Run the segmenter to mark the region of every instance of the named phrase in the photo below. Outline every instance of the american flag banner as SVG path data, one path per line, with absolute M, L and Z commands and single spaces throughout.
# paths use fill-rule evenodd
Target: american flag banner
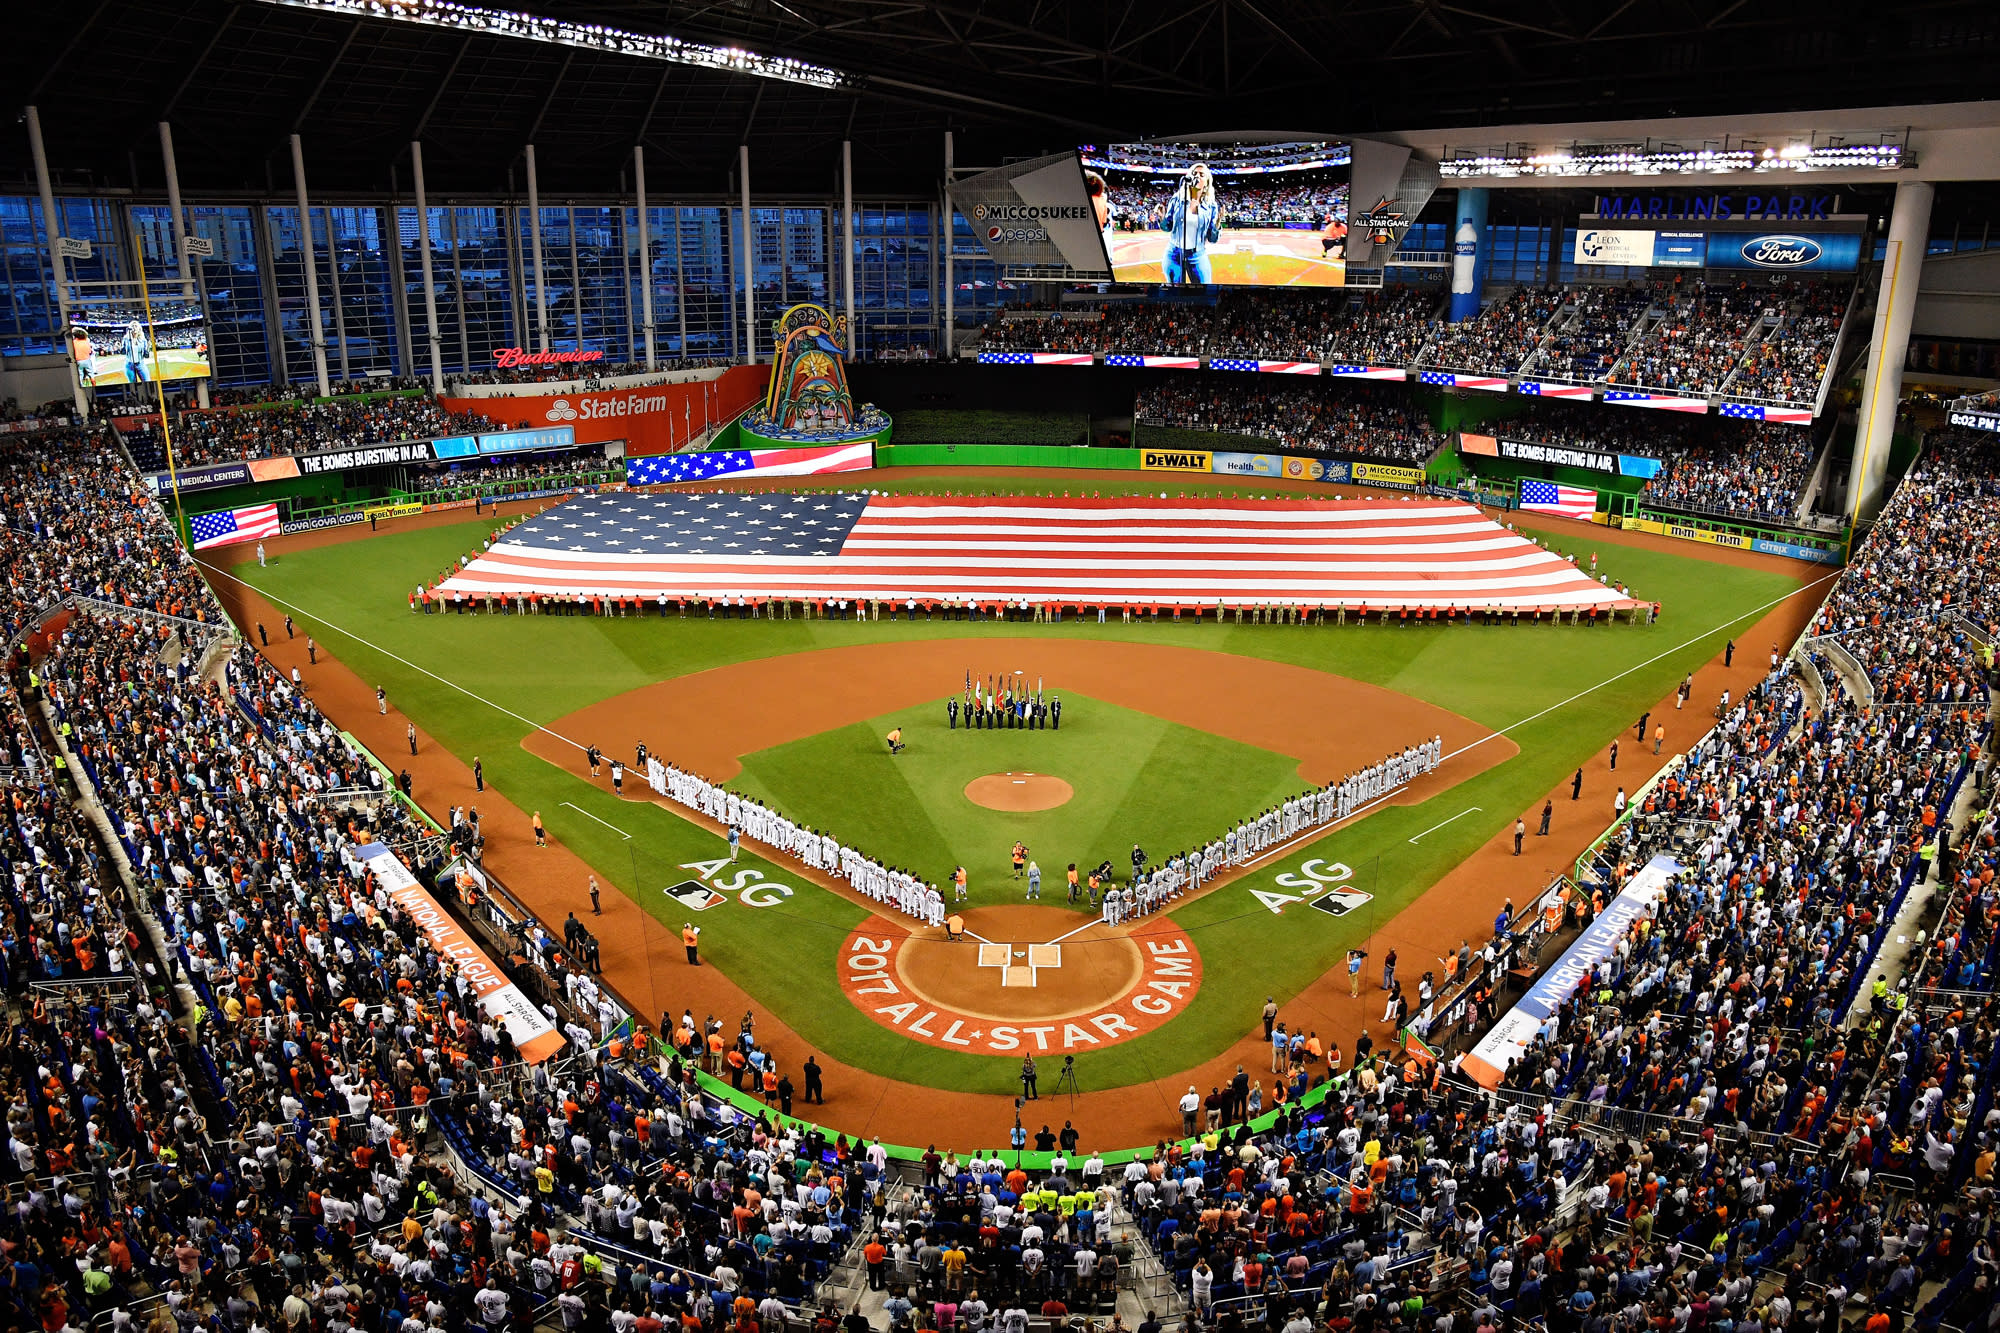
M 1335 376 L 1343 376 L 1374 380 L 1395 381 L 1399 382 L 1407 380 L 1407 372 L 1401 367 L 1387 367 L 1353 364 L 1335 364 L 1327 367 L 1325 373 Z
M 1321 373 L 1321 366 L 1316 362 L 1264 360 L 1258 360 L 1255 364 L 1257 370 L 1262 373 L 1299 374 L 1316 375 Z
M 1103 364 L 1112 367 L 1146 368 L 1197 369 L 1201 363 L 1199 357 L 1128 353 L 1107 354 L 1103 359 Z
M 1524 381 L 1517 386 L 1517 392 L 1526 395 L 1553 398 L 1576 399 L 1590 399 L 1595 391 L 1588 385 L 1561 384 L 1548 382 Z
M 197 551 L 279 535 L 282 527 L 275 502 L 260 505 L 195 515 L 189 521 L 193 549 Z
M 575 593 L 681 599 L 917 600 L 991 605 L 1002 602 L 1149 606 L 1289 603 L 1331 607 L 1607 607 L 1633 604 L 1553 554 L 1460 502 L 904 496 L 770 493 L 734 494 L 601 494 L 576 497 L 511 530 L 442 586 L 472 594 Z
M 1520 508 L 1525 511 L 1547 513 L 1575 519 L 1589 520 L 1595 512 L 1598 494 L 1594 489 L 1573 487 L 1537 480 L 1523 479 L 1520 484 Z
M 1492 392 L 1506 392 L 1509 386 L 1505 377 L 1467 375 L 1448 371 L 1421 371 L 1418 377 L 1419 383 L 1441 387 L 1451 387 Z
M 1606 390 L 1602 401 L 1636 407 L 1650 408 L 1702 414 L 1709 411 L 1706 399 L 1679 397 L 1631 391 Z
M 782 449 L 689 452 L 631 457 L 626 460 L 626 484 L 638 486 L 704 481 L 734 475 L 784 476 L 811 475 L 868 469 L 873 465 L 873 441 L 865 440 L 848 444 Z
M 1259 370 L 1260 363 L 1256 359 L 1244 358 L 1219 357 L 1208 359 L 1208 369 L 1225 371 L 1254 372 Z
M 1726 402 L 1719 405 L 1718 412 L 1723 417 L 1773 423 L 1810 425 L 1813 419 L 1812 409 L 1792 409 L 1753 404 Z
M 1004 351 L 1006 352 L 980 352 L 977 357 L 978 363 L 1004 365 L 1048 365 L 1089 366 L 1095 362 L 1094 354 L 1078 353 Z

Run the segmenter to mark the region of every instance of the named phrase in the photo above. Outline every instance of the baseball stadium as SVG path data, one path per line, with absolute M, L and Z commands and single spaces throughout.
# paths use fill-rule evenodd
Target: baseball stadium
M 2000 834 L 1989 755 L 2000 528 L 2000 13 L 1978 4 L 1802 13 L 1768 3 L 1336 7 L 1224 0 L 1132 7 L 550 1 L 519 10 L 428 0 L 106 0 L 24 16 L 7 51 L 22 112 L 0 144 L 0 499 L 7 564 L 0 770 L 0 970 L 8 1045 L 1 1328 L 127 1333 L 1999 1333 Z

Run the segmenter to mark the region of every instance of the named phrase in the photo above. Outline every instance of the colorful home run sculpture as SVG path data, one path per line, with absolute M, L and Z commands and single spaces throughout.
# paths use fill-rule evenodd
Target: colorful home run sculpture
M 845 433 L 856 425 L 855 405 L 845 376 L 846 320 L 812 303 L 790 307 L 773 324 L 775 355 L 761 423 L 781 431 Z

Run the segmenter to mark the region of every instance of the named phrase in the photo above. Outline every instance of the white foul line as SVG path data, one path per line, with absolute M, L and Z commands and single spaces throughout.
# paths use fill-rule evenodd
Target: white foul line
M 561 805 L 571 809 L 618 833 L 627 840 L 631 840 L 632 836 L 620 829 L 588 811 L 564 800 Z
M 1471 807 L 1408 839 L 1408 843 L 1415 844 L 1431 832 L 1437 831 L 1467 814 L 1481 811 L 1481 807 Z
M 1095 926 L 1104 924 L 1101 917 L 1091 919 L 1084 924 L 1052 940 L 1043 942 L 1048 945 L 1058 944 Z

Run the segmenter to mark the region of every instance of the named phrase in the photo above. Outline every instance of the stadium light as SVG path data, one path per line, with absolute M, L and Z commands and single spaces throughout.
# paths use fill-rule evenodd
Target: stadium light
M 455 3 L 450 0 L 260 0 L 267 4 L 356 17 L 410 23 L 463 32 L 529 40 L 629 57 L 724 71 L 830 90 L 858 86 L 859 78 L 847 72 L 789 57 L 766 55 L 739 47 L 713 45 L 662 34 L 651 34 L 518 12 Z
M 1688 175 L 1872 169 L 1893 170 L 1912 165 L 1901 144 L 1885 133 L 1874 143 L 1793 143 L 1778 147 L 1754 147 L 1741 141 L 1696 149 L 1638 144 L 1579 146 L 1536 153 L 1471 149 L 1445 158 L 1438 166 L 1444 179 L 1574 178 L 1607 175 Z

